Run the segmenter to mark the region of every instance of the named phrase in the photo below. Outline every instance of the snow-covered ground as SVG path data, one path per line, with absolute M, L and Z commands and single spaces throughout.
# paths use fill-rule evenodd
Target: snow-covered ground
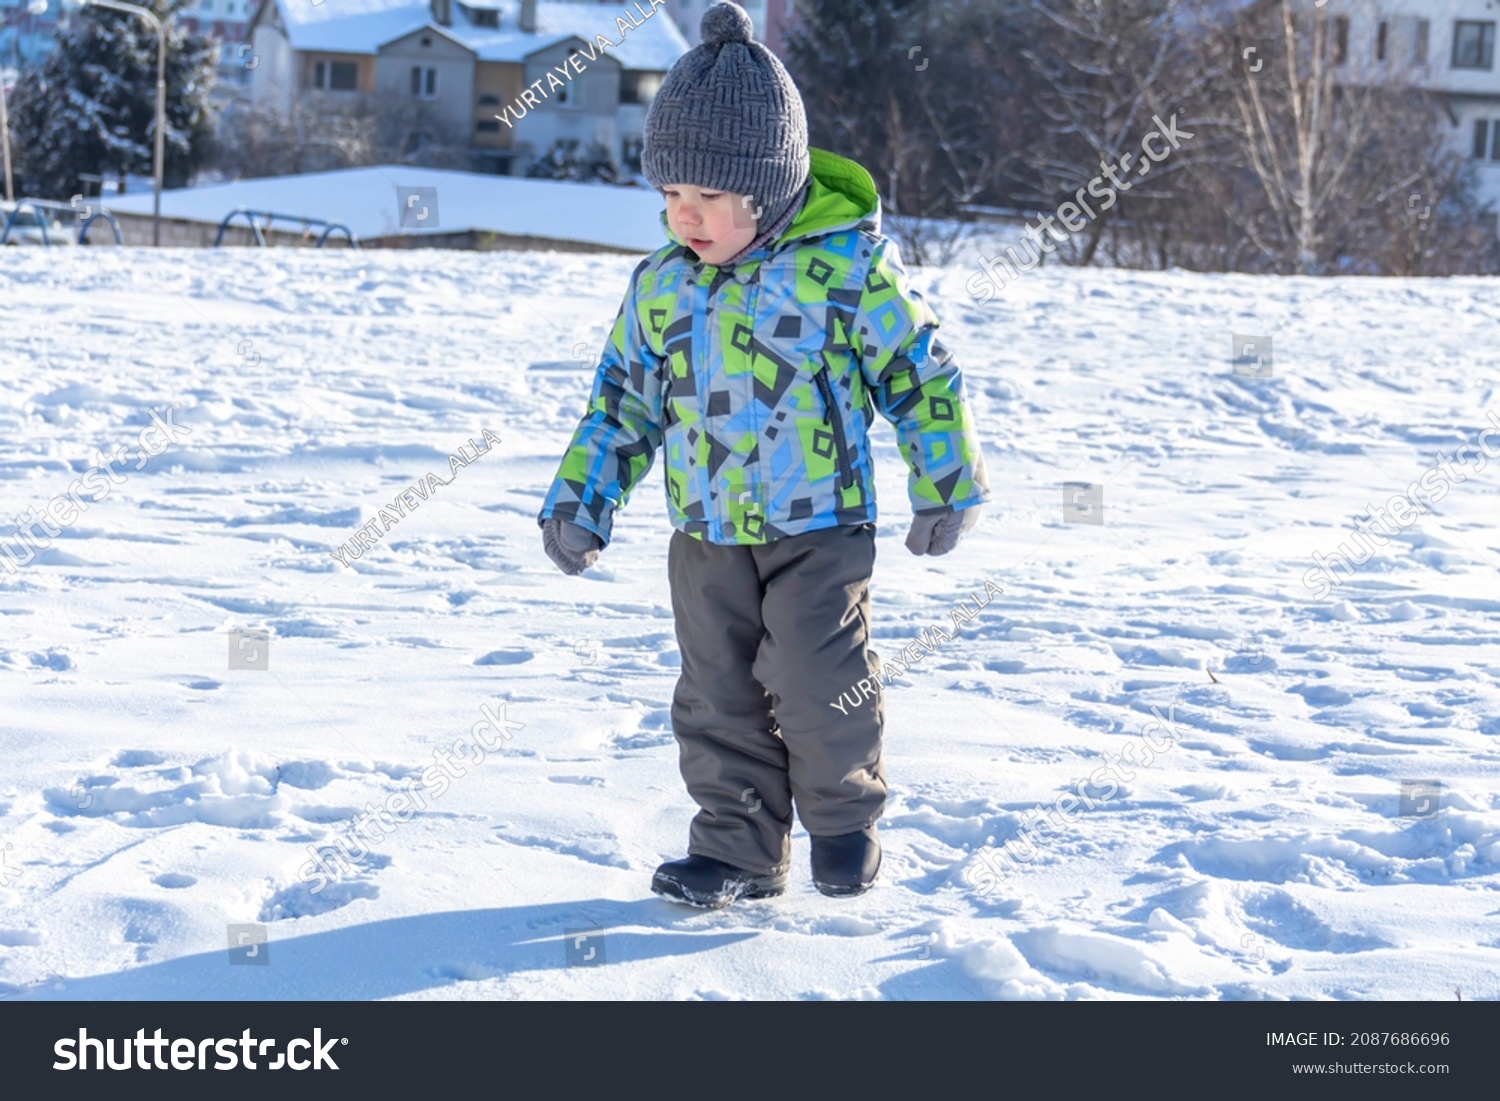
M 614 543 L 586 578 L 566 579 L 543 556 L 534 515 L 577 417 L 634 259 L 534 253 L 99 250 L 10 251 L 0 272 L 0 497 L 6 518 L 45 507 L 106 451 L 127 448 L 115 477 L 33 562 L 0 575 L 0 996 L 15 998 L 1454 998 L 1500 997 L 1500 465 L 1474 471 L 1321 600 L 1303 581 L 1315 554 L 1335 551 L 1366 507 L 1400 493 L 1500 413 L 1500 310 L 1493 281 L 1324 281 L 1041 269 L 981 309 L 965 298 L 966 266 L 917 272 L 968 375 L 998 497 L 961 548 L 941 560 L 906 553 L 904 475 L 889 430 L 880 435 L 882 518 L 873 593 L 879 643 L 894 654 L 934 625 L 951 634 L 886 691 L 889 801 L 882 881 L 864 897 L 836 902 L 813 891 L 800 828 L 789 894 L 708 915 L 651 896 L 651 869 L 683 853 L 692 806 L 681 785 L 667 713 L 678 664 L 664 567 L 668 529 L 656 470 L 619 520 Z M 1149 733 L 1155 707 L 1178 735 L 1117 791 L 1071 811 L 1020 870 L 992 885 L 977 858 Z M 369 805 L 405 812 L 357 873 L 314 892 L 298 871 Z M 512 724 L 485 759 L 439 789 L 418 777 L 482 719 L 482 706 Z M 330 556 L 405 488 L 404 515 L 348 568 Z M 1232 334 L 1273 338 L 1272 378 L 1231 374 Z M 1104 523 L 1064 523 L 1062 482 L 1102 484 Z M 1406 780 L 1441 781 L 1440 810 L 1425 811 Z M 389 797 L 425 792 L 423 811 Z

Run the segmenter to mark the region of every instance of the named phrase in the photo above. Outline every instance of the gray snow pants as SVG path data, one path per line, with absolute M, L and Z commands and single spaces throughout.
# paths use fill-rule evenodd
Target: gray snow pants
M 881 755 L 883 704 L 878 692 L 867 693 L 860 707 L 834 708 L 833 703 L 858 682 L 875 677 L 882 666 L 870 648 L 870 583 L 875 555 L 874 524 L 823 529 L 752 546 L 717 545 L 674 531 L 669 547 L 668 574 L 682 664 L 671 711 L 683 779 L 700 810 L 690 825 L 688 850 L 763 875 L 788 868 L 793 801 L 803 826 L 814 836 L 837 835 L 868 827 L 883 814 L 887 791 Z

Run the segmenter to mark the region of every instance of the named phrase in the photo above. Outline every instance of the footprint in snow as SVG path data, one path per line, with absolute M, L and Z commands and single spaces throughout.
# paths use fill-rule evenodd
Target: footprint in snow
M 1285 890 L 1248 892 L 1241 904 L 1243 923 L 1253 934 L 1268 942 L 1291 949 L 1342 954 L 1395 947 L 1391 942 L 1367 934 L 1338 932 Z
M 146 750 L 124 750 L 117 754 L 110 762 L 110 767 L 123 768 L 135 768 L 148 767 L 162 764 L 167 760 L 165 755 L 154 751 Z
M 505 665 L 520 664 L 532 660 L 535 656 L 534 652 L 522 649 L 493 651 L 475 659 L 474 664 L 478 666 Z
M 272 922 L 322 914 L 339 909 L 361 899 L 373 900 L 380 897 L 379 887 L 363 878 L 327 882 L 316 895 L 311 889 L 318 884 L 295 883 L 269 896 L 262 905 L 257 920 L 261 922 Z M 364 863 L 373 867 L 376 862 L 373 856 Z M 390 858 L 384 858 L 387 865 Z
M 534 835 L 504 835 L 506 827 L 498 826 L 494 829 L 506 841 L 512 844 L 542 849 L 562 855 L 574 857 L 596 865 L 626 869 L 630 869 L 630 864 L 620 853 L 617 839 L 609 836 L 585 837 L 569 842 L 553 838 Z

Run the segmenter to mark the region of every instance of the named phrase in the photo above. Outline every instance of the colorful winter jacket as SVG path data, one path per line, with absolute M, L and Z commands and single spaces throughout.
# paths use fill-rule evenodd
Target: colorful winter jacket
M 719 544 L 759 544 L 808 531 L 877 519 L 869 432 L 875 409 L 892 422 L 909 472 L 908 491 L 914 510 L 927 512 L 974 507 L 992 496 L 974 470 L 980 449 L 957 362 L 935 336 L 939 322 L 918 291 L 909 286 L 896 243 L 879 234 L 880 202 L 869 174 L 854 161 L 813 148 L 809 191 L 801 210 L 778 238 L 726 268 L 705 263 L 661 221 L 671 242 L 637 266 L 597 370 L 588 412 L 581 420 L 538 517 L 569 520 L 610 541 L 614 514 L 649 470 L 662 443 L 670 522 L 689 535 Z

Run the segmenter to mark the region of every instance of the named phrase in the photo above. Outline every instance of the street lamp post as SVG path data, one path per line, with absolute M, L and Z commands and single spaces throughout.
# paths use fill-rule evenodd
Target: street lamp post
M 14 203 L 14 189 L 11 162 L 5 87 L 3 70 L 0 70 L 0 149 L 3 149 L 3 165 L 5 196 L 7 203 Z
M 3 71 L 0 71 L 0 160 L 3 160 L 3 168 L 6 202 L 14 202 L 14 193 L 6 98 Z M 47 0 L 31 0 L 26 9 L 30 14 L 37 15 L 44 13 L 48 5 Z
M 165 111 L 166 90 L 165 79 L 165 23 L 151 11 L 143 7 L 114 0 L 82 0 L 83 6 L 96 6 L 138 15 L 157 33 L 158 42 L 154 160 L 153 246 L 160 246 L 160 207 L 164 165 Z

